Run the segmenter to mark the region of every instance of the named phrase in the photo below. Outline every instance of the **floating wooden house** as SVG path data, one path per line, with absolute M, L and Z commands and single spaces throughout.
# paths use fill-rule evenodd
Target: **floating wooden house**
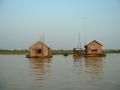
M 50 49 L 47 45 L 40 41 L 38 41 L 38 42 L 32 45 L 29 49 L 29 55 L 27 55 L 27 57 L 32 58 L 47 58 L 52 57 L 51 52 L 50 54 Z
M 84 56 L 105 56 L 105 54 L 102 49 L 102 47 L 103 45 L 97 41 L 95 40 L 93 40 L 93 41 L 89 43 L 86 45 L 85 46 L 85 52 Z
M 82 49 L 80 48 L 73 48 L 73 56 L 76 57 L 82 56 Z

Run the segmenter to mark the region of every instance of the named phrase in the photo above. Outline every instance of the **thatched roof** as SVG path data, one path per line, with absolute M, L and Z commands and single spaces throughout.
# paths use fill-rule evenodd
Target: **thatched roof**
M 87 46 L 95 42 L 96 43 L 102 46 L 104 46 L 102 44 L 95 40 L 93 40 L 93 41 L 89 43 L 86 45 L 84 46 Z
M 37 42 L 30 47 L 29 49 L 30 49 L 38 44 L 41 44 L 46 47 L 50 49 L 47 45 L 40 41 Z

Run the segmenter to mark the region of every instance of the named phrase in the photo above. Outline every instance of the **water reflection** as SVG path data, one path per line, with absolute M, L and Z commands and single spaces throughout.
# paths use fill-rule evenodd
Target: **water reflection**
M 73 57 L 74 63 L 73 61 L 74 65 L 74 71 L 78 73 L 79 73 L 79 76 L 82 72 L 82 74 L 87 75 L 89 75 L 87 76 L 93 79 L 98 79 L 102 78 L 102 74 L 103 64 L 102 58 L 103 59 L 102 57 Z
M 76 68 L 77 70 L 79 66 L 80 67 L 82 67 L 78 69 L 80 69 L 84 67 L 84 64 L 83 57 L 77 57 L 73 56 L 74 64 L 74 65 Z
M 83 57 L 75 57 L 75 56 L 73 56 L 73 71 L 74 71 L 74 73 L 77 76 L 77 78 L 79 78 L 82 81 L 83 78 L 82 78 L 83 77 L 85 76 L 85 62 L 84 62 L 84 58 Z M 81 79 L 80 78 L 81 78 Z
M 83 57 L 79 56 L 73 56 L 74 63 L 75 62 L 81 62 L 81 61 Z
M 91 78 L 98 79 L 102 78 L 102 74 L 103 64 L 103 60 L 102 62 L 103 57 L 86 57 L 85 60 L 86 71 Z
M 51 59 L 49 58 L 31 58 L 29 59 L 30 63 L 30 67 L 31 69 L 30 73 L 31 73 L 34 80 L 35 85 L 42 87 L 44 84 L 41 83 L 44 83 L 40 81 L 44 81 L 49 78 L 50 74 L 50 65 Z

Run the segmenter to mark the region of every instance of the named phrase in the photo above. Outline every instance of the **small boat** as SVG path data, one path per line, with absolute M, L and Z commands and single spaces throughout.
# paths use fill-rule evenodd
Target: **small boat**
M 30 54 L 29 56 L 27 53 L 26 58 L 30 58 Z
M 77 57 L 81 57 L 83 53 L 82 54 L 82 49 L 80 48 L 73 48 L 73 56 Z
M 66 52 L 65 51 L 64 56 L 68 56 L 68 53 Z

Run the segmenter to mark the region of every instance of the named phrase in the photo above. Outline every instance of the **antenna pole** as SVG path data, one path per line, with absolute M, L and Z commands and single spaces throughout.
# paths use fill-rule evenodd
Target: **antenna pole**
M 42 47 L 41 45 L 42 51 L 42 59 L 44 56 L 44 50 L 43 46 L 44 40 L 44 33 L 42 33 Z
M 41 35 L 39 33 L 39 39 L 41 42 Z
M 79 33 L 79 48 L 81 48 L 81 43 L 80 32 Z
M 44 32 L 42 35 L 42 42 L 44 43 L 45 42 L 44 39 Z
M 85 44 L 86 46 L 87 36 L 87 24 L 86 19 L 88 18 L 84 17 L 84 21 L 85 27 Z

